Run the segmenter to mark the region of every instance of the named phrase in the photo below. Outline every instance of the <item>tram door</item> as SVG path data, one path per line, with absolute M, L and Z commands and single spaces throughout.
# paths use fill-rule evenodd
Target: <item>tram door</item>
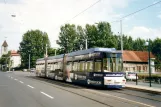
M 117 66 L 116 62 L 116 58 L 115 54 L 111 54 L 110 57 L 110 68 L 111 72 L 116 72 L 117 68 L 116 70 Z
M 112 53 L 110 59 L 110 68 L 111 72 L 118 72 L 122 71 L 122 63 L 121 54 Z
M 63 62 L 62 67 L 63 65 L 62 69 L 63 67 L 62 71 L 63 69 L 63 80 L 65 80 L 67 76 L 66 69 L 67 71 L 67 54 L 64 54 L 63 58 Z

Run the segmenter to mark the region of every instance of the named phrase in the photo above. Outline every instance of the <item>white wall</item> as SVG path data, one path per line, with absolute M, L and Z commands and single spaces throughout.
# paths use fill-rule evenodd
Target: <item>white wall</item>
M 21 57 L 19 56 L 11 56 L 11 59 L 10 59 L 12 62 L 12 67 L 11 65 L 12 68 L 17 67 L 21 64 Z

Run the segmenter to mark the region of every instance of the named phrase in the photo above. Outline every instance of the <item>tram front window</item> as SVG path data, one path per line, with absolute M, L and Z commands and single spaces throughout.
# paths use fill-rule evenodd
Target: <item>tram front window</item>
M 118 72 L 122 71 L 122 60 L 120 52 L 119 54 L 117 53 L 113 53 L 111 54 L 107 54 L 107 58 L 104 58 L 103 61 L 103 71 L 106 72 Z

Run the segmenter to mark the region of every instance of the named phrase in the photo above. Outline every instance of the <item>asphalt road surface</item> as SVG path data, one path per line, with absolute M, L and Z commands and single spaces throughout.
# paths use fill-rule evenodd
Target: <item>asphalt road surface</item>
M 42 78 L 38 78 L 34 76 L 34 74 L 18 72 L 14 73 L 8 73 L 0 72 L 0 107 L 122 107 L 160 107 L 161 103 L 161 95 L 153 93 L 149 93 L 131 90 L 127 89 L 119 90 L 109 90 L 93 89 L 85 87 L 79 86 L 78 87 L 74 85 L 69 84 L 51 80 L 49 80 Z M 61 85 L 64 84 L 66 85 Z

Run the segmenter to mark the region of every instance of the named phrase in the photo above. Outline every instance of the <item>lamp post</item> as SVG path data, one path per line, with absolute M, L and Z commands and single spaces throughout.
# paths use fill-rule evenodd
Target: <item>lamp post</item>
M 150 53 L 150 38 L 148 41 L 148 52 L 149 64 L 149 76 L 150 88 L 151 86 L 151 66 Z
M 122 20 L 118 21 L 120 22 L 120 32 L 118 32 L 120 37 L 120 41 L 121 45 L 120 43 L 121 47 L 121 49 L 122 57 L 121 55 L 122 59 L 122 69 L 124 72 L 123 61 L 123 41 L 122 28 Z
M 148 60 L 149 72 L 149 86 L 151 87 L 152 86 L 151 83 L 151 66 L 150 53 L 150 39 L 146 42 L 146 46 L 148 46 Z

